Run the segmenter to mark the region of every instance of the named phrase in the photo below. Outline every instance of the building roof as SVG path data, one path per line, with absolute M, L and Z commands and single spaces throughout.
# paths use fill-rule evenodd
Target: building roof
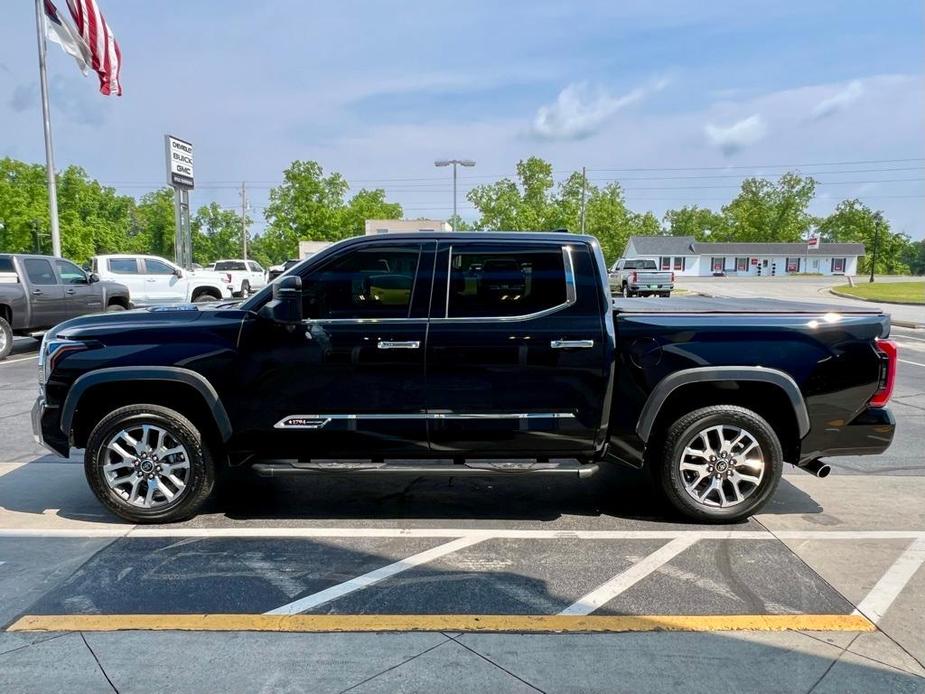
M 821 243 L 818 249 L 808 250 L 805 242 L 784 243 L 744 242 L 697 242 L 692 236 L 631 236 L 629 240 L 638 255 L 657 255 L 661 256 L 676 255 L 775 255 L 783 256 L 818 255 L 864 256 L 865 250 L 863 243 Z

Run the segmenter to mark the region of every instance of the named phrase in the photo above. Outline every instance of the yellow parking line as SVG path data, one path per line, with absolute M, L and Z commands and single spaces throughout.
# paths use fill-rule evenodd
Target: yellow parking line
M 798 614 L 794 615 L 625 615 L 611 616 L 599 615 L 577 616 L 552 615 L 302 615 L 222 614 L 121 614 L 117 615 L 25 615 L 11 625 L 7 631 L 109 631 L 134 630 L 237 631 L 298 632 L 391 632 L 424 631 L 550 633 L 581 632 L 614 632 L 682 631 L 695 632 L 722 631 L 876 631 L 874 624 L 862 615 L 837 614 L 833 615 Z

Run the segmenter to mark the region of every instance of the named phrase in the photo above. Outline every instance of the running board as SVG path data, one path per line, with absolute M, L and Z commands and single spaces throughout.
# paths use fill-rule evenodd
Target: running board
M 404 474 L 429 475 L 475 476 L 514 474 L 569 474 L 584 478 L 594 475 L 600 469 L 596 463 L 581 464 L 575 461 L 562 462 L 508 461 L 485 461 L 475 460 L 458 463 L 439 461 L 429 462 L 396 460 L 392 461 L 317 461 L 307 462 L 285 461 L 264 461 L 252 464 L 253 470 L 262 477 L 283 477 L 307 474 L 330 473 L 346 473 L 352 475 L 381 474 Z

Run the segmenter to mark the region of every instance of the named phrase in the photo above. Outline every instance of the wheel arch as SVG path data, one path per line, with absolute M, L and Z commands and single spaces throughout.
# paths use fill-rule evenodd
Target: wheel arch
M 796 382 L 787 374 L 779 370 L 760 367 L 725 367 L 721 366 L 685 369 L 671 374 L 658 383 L 648 397 L 637 420 L 636 433 L 647 447 L 650 439 L 667 426 L 681 413 L 709 405 L 724 404 L 740 405 L 754 411 L 769 421 L 779 432 L 786 459 L 795 462 L 799 457 L 800 442 L 810 430 L 810 421 L 804 398 Z
M 88 437 L 94 414 L 104 406 L 112 410 L 112 404 L 120 405 L 150 402 L 171 407 L 207 429 L 203 434 L 211 435 L 223 442 L 227 442 L 232 433 L 231 423 L 223 404 L 211 383 L 199 373 L 179 367 L 162 366 L 158 367 L 110 367 L 87 373 L 77 379 L 70 389 L 62 407 L 60 429 L 79 447 Z M 126 395 L 124 387 L 129 384 L 136 385 L 136 389 Z

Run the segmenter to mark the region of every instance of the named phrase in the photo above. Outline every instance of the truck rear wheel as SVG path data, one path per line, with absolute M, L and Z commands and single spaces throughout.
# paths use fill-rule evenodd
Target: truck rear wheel
M 739 406 L 719 405 L 698 409 L 678 419 L 667 429 L 659 472 L 661 486 L 673 507 L 692 519 L 709 522 L 736 522 L 747 518 L 760 510 L 777 489 L 783 467 L 783 455 L 779 439 L 767 421 L 755 412 Z
M 119 408 L 102 419 L 90 434 L 85 453 L 85 473 L 92 490 L 103 505 L 120 517 L 134 523 L 160 523 L 181 521 L 195 515 L 211 492 L 214 484 L 214 465 L 200 433 L 192 422 L 178 412 L 158 405 L 141 404 Z
M 12 350 L 13 344 L 13 336 L 11 327 L 8 321 L 2 316 L 0 316 L 0 360 L 4 359 L 9 355 Z

